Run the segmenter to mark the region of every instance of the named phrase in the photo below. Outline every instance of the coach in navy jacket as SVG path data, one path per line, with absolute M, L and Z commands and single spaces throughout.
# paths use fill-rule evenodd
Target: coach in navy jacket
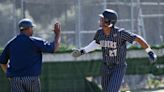
M 0 57 L 0 63 L 1 67 L 6 74 L 7 78 L 9 78 L 11 86 L 11 92 L 40 92 L 40 84 L 39 75 L 41 74 L 42 58 L 42 52 L 49 53 L 53 53 L 58 49 L 60 42 L 60 34 L 61 28 L 59 23 L 56 23 L 54 26 L 54 30 L 53 30 L 55 34 L 54 40 L 53 42 L 49 42 L 40 38 L 34 37 L 32 37 L 34 24 L 33 23 L 30 19 L 21 19 L 19 23 L 20 34 L 16 36 L 8 42 L 2 53 Z

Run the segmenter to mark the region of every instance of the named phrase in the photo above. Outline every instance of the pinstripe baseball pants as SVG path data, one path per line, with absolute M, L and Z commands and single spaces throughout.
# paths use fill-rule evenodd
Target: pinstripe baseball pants
M 11 92 L 41 92 L 40 81 L 39 77 L 14 77 L 10 79 Z
M 103 71 L 105 71 L 102 75 L 102 82 L 101 85 L 102 83 L 103 92 L 119 92 L 120 87 L 125 73 L 126 71 L 126 67 L 128 67 L 124 64 L 120 64 L 116 65 L 112 67 L 111 67 L 104 65 L 103 67 Z

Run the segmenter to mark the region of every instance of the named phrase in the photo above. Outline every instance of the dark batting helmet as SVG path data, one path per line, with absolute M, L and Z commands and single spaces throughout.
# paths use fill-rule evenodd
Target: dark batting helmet
M 26 28 L 33 27 L 36 25 L 34 24 L 33 24 L 32 20 L 25 18 L 19 21 L 19 29 L 21 30 Z
M 100 17 L 103 17 L 106 24 L 107 22 L 110 26 L 111 23 L 113 27 L 115 24 L 116 24 L 118 16 L 117 12 L 111 9 L 105 9 L 105 10 L 101 15 L 100 13 Z

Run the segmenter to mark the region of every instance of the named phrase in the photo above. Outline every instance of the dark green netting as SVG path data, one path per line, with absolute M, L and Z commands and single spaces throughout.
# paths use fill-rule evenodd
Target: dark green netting
M 91 76 L 99 76 L 100 74 L 99 72 L 101 64 L 101 60 L 97 61 L 83 61 L 73 62 L 75 61 L 69 62 L 51 62 L 43 63 L 42 73 L 41 78 L 42 88 L 42 92 L 101 92 L 101 91 L 97 84 L 93 82 L 87 80 L 86 77 Z M 139 59 L 137 58 L 135 59 L 127 59 L 128 66 L 126 75 L 127 74 L 145 74 L 152 73 L 156 75 L 163 75 L 164 73 L 164 68 L 155 67 L 155 65 L 151 65 L 148 63 L 148 59 L 146 58 Z M 0 68 L 0 92 L 9 92 L 9 83 L 2 71 Z M 164 57 L 160 57 L 157 62 L 158 62 L 156 65 L 159 66 L 163 64 L 164 64 Z

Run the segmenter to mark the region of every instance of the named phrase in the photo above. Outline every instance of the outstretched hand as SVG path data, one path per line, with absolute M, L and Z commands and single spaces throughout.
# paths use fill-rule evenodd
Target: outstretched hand
M 73 57 L 78 57 L 86 53 L 84 52 L 86 51 L 79 49 L 73 49 L 73 52 L 71 53 Z
M 57 51 L 57 50 L 59 47 L 61 40 L 61 33 L 60 35 L 61 31 L 61 26 L 59 22 L 56 22 L 54 25 L 54 27 L 52 31 L 55 33 L 54 42 L 54 47 L 55 45 L 54 52 Z
M 53 30 L 55 34 L 60 34 L 61 30 L 61 24 L 58 22 L 57 21 L 54 25 L 54 29 Z

